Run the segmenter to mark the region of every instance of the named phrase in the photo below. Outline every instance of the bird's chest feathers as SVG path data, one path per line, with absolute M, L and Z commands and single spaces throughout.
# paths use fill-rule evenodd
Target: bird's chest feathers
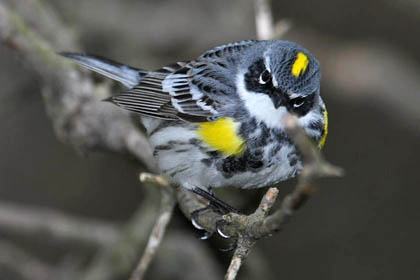
M 212 122 L 208 122 L 200 123 L 198 128 L 197 133 L 204 143 L 210 147 L 220 152 L 226 156 L 236 155 L 240 155 L 244 152 L 245 148 L 245 141 L 238 133 L 240 124 L 236 122 L 229 118 L 222 118 Z

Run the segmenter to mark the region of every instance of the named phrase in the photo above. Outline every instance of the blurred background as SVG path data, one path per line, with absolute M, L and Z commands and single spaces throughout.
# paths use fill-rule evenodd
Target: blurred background
M 420 2 L 412 0 L 400 1 L 381 0 L 359 1 L 339 0 L 307 1 L 273 1 L 274 20 L 287 20 L 293 25 L 283 39 L 294 41 L 308 49 L 320 61 L 323 73 L 322 95 L 329 111 L 330 129 L 324 152 L 329 161 L 345 168 L 346 176 L 341 179 L 322 180 L 320 190 L 296 216 L 283 232 L 258 243 L 240 273 L 239 279 L 354 279 L 420 279 L 418 256 L 420 229 L 419 181 L 418 173 L 420 153 L 420 35 Z M 42 82 L 37 74 L 2 43 L 0 47 L 0 132 L 0 204 L 48 209 L 118 227 L 125 224 L 141 205 L 144 191 L 136 177 L 145 168 L 121 156 L 98 153 L 82 153 L 58 141 L 45 111 L 41 95 Z M 239 40 L 255 38 L 254 5 L 250 0 L 215 0 L 211 1 L 171 0 L 114 1 L 110 0 L 44 0 L 79 37 L 81 48 L 66 51 L 85 51 L 146 69 L 155 69 L 168 63 L 196 58 L 204 51 L 218 45 Z M 145 279 L 222 279 L 231 255 L 217 250 L 229 245 L 217 237 L 207 241 L 197 240 L 199 235 L 180 211 L 176 210 L 162 247 Z M 100 250 L 93 246 L 76 246 L 72 243 L 9 231 L 0 226 L 0 279 L 24 279 L 9 267 L 7 246 L 28 252 L 32 257 L 33 270 L 40 267 L 46 271 L 36 274 L 52 277 L 47 271 L 54 270 L 54 279 L 60 279 L 60 272 L 82 269 L 90 266 Z M 254 210 L 263 192 L 226 189 L 217 194 L 245 212 Z M 279 185 L 281 197 L 294 187 L 292 181 Z M 115 279 L 126 279 L 128 275 L 123 273 Z

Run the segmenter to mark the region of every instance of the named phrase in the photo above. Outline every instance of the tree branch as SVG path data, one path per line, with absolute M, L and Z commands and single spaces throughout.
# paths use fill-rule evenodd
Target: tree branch
M 229 267 L 225 276 L 225 280 L 231 280 L 235 279 L 244 259 L 247 257 L 251 249 L 255 243 L 256 239 L 245 236 L 239 236 L 237 246 L 235 250 Z M 270 188 L 263 197 L 259 206 L 254 213 L 248 216 L 243 216 L 247 219 L 251 219 L 262 220 L 267 216 L 270 210 L 273 206 L 275 202 L 278 195 L 278 190 L 275 188 Z

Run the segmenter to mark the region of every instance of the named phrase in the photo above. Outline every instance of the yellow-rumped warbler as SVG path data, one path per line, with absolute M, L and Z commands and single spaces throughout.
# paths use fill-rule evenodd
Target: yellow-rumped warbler
M 288 112 L 298 115 L 299 123 L 308 135 L 322 147 L 327 136 L 327 111 L 320 95 L 320 70 L 319 63 L 308 51 L 294 43 L 285 41 L 256 41 L 248 40 L 220 46 L 206 52 L 197 59 L 187 62 L 179 62 L 154 71 L 147 71 L 134 68 L 99 57 L 69 53 L 61 54 L 83 66 L 124 84 L 128 89 L 108 99 L 121 107 L 140 114 L 140 118 L 147 131 L 154 154 L 159 168 L 173 183 L 205 195 L 212 188 L 231 186 L 246 188 L 257 188 L 274 184 L 296 175 L 301 166 L 298 152 L 284 130 L 283 119 Z

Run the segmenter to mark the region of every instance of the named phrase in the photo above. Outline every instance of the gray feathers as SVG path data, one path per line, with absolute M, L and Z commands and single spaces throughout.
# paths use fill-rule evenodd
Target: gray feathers
M 145 115 L 163 119 L 172 120 L 180 119 L 192 122 L 204 122 L 210 120 L 217 112 L 212 109 L 202 98 L 208 98 L 198 92 L 194 93 L 194 90 L 190 86 L 190 82 L 191 78 L 189 74 L 191 65 L 183 63 L 178 63 L 149 73 L 141 79 L 140 83 L 133 88 L 123 92 L 119 95 L 115 96 L 110 99 L 114 103 L 131 111 Z

